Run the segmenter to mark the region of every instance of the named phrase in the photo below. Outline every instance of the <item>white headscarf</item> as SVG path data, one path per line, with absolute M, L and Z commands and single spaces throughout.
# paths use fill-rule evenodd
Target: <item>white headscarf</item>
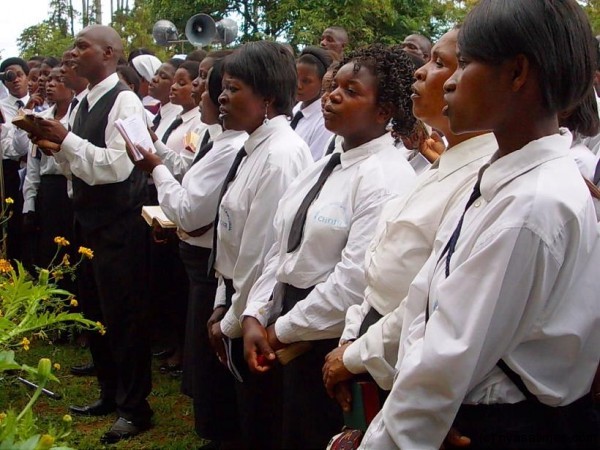
M 162 63 L 157 57 L 151 55 L 143 54 L 145 55 L 140 55 L 132 59 L 131 63 L 139 74 L 147 81 L 150 82 L 158 69 Z

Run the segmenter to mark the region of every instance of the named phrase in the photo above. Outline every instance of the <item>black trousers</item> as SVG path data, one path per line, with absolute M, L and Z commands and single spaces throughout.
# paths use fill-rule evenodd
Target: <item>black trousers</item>
M 180 254 L 189 278 L 189 295 L 184 352 L 184 368 L 182 382 L 182 392 L 193 399 L 195 426 L 196 433 L 203 438 L 216 441 L 231 441 L 239 438 L 240 429 L 234 384 L 234 380 L 227 369 L 218 360 L 209 342 L 207 328 L 207 323 L 213 311 L 217 282 L 216 278 L 207 276 L 208 262 L 211 250 L 181 242 L 179 246 Z
M 5 198 L 12 198 L 14 203 L 9 210 L 12 211 L 12 215 L 7 224 L 7 231 L 8 235 L 7 242 L 7 257 L 11 259 L 22 259 L 24 245 L 22 231 L 22 221 L 23 197 L 21 189 L 21 180 L 19 174 L 20 162 L 8 159 L 4 159 L 2 163 L 5 193 Z
M 77 242 L 94 250 L 94 258 L 85 265 L 80 275 L 80 302 L 84 315 L 92 320 L 103 322 L 106 327 L 106 334 L 91 333 L 90 348 L 96 369 L 102 398 L 115 401 L 119 415 L 134 422 L 144 422 L 150 419 L 152 412 L 146 399 L 151 390 L 151 354 L 147 334 L 145 294 L 146 276 L 145 245 L 147 241 L 147 226 L 137 211 L 125 215 L 107 226 L 96 230 L 84 230 L 76 223 Z
M 593 408 L 590 396 L 586 396 L 568 406 L 557 408 L 553 408 L 527 400 L 514 404 L 476 405 L 462 405 L 453 424 L 462 434 L 472 439 L 469 449 L 523 450 L 528 449 L 585 449 L 600 448 L 600 423 L 597 412 Z

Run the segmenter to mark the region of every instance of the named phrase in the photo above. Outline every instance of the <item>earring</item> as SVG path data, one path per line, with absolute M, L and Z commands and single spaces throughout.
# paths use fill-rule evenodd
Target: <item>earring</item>
M 269 124 L 268 111 L 268 106 L 269 106 L 268 102 L 266 103 L 265 104 L 265 113 L 263 123 L 264 125 L 268 125 Z

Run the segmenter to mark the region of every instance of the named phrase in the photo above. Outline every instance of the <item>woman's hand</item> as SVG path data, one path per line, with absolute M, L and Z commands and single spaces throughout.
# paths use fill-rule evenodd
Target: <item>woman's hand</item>
M 243 320 L 242 324 L 244 344 L 244 356 L 250 370 L 255 373 L 261 373 L 270 370 L 275 362 L 276 356 L 273 350 L 270 346 L 267 337 L 267 331 L 255 317 L 246 316 Z
M 267 337 L 268 343 L 273 352 L 281 349 L 287 346 L 288 345 L 281 342 L 280 342 L 276 335 L 275 328 L 274 324 L 268 327 L 266 331 L 267 331 Z
M 346 343 L 331 351 L 325 358 L 325 363 L 322 369 L 323 379 L 328 395 L 332 398 L 336 397 L 335 387 L 340 383 L 349 380 L 355 376 L 343 365 L 343 355 L 346 349 L 351 343 Z
M 220 321 L 219 321 L 212 324 L 209 328 L 208 333 L 210 342 L 213 349 L 216 353 L 217 357 L 222 364 L 227 365 L 227 356 L 225 350 L 223 339 L 224 335 L 221 330 L 220 325 Z
M 152 173 L 155 167 L 162 164 L 162 161 L 159 156 L 145 149 L 140 145 L 136 145 L 136 152 L 126 143 L 127 152 L 130 159 L 135 166 L 147 173 Z M 142 159 L 136 160 L 134 156 L 137 151 L 142 157 Z

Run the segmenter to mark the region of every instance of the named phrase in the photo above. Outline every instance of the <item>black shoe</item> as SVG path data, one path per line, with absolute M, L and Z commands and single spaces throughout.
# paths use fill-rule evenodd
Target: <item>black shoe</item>
M 96 374 L 96 370 L 95 366 L 93 362 L 77 366 L 72 366 L 70 369 L 71 374 L 75 375 L 76 376 L 93 376 Z
M 91 404 L 84 406 L 77 406 L 73 405 L 68 408 L 73 414 L 85 416 L 103 416 L 108 415 L 116 411 L 116 404 L 105 399 L 101 399 Z
M 122 417 L 119 417 L 113 424 L 108 432 L 104 433 L 100 440 L 101 443 L 108 444 L 113 444 L 125 439 L 128 439 L 137 435 L 151 428 L 151 424 L 150 421 L 142 423 L 135 424 L 131 421 L 129 421 Z

